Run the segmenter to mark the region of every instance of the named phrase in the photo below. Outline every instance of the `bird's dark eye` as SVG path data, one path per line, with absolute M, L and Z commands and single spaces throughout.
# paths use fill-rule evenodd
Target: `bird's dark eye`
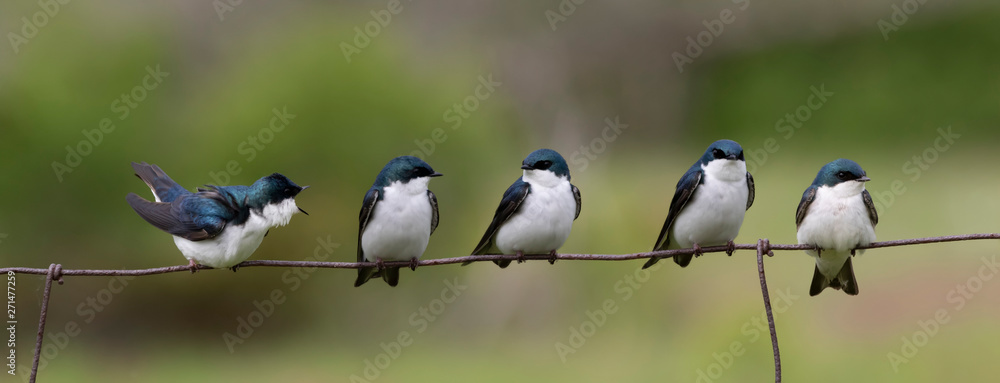
M 724 151 L 720 149 L 713 149 L 712 151 L 714 159 L 721 159 L 726 157 L 726 155 Z
M 534 168 L 541 170 L 545 170 L 551 167 L 552 163 L 552 162 L 547 160 L 543 160 L 543 161 L 536 162 Z
M 839 179 L 843 180 L 847 180 L 849 176 L 848 173 L 844 172 L 845 171 L 841 171 L 836 174 Z

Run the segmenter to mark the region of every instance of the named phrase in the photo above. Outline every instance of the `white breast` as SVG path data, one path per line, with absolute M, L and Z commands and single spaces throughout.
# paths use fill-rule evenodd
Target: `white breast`
M 823 186 L 817 189 L 817 193 L 797 231 L 797 239 L 800 244 L 810 244 L 824 249 L 818 261 L 822 274 L 835 276 L 853 248 L 871 243 L 876 239 L 875 232 L 861 194 L 864 189 L 864 183 L 851 181 L 838 184 L 833 187 Z M 810 255 L 816 257 L 816 251 L 806 251 Z M 864 250 L 858 250 L 859 255 Z
M 251 209 L 249 219 L 242 225 L 228 225 L 216 238 L 200 241 L 191 241 L 177 236 L 173 236 L 175 244 L 187 259 L 194 259 L 197 263 L 217 268 L 226 268 L 231 267 L 249 258 L 259 246 L 270 228 L 287 225 L 293 215 L 299 211 L 294 199 L 290 198 L 278 203 L 265 205 L 260 213 Z
M 675 219 L 671 229 L 671 241 L 667 248 L 689 248 L 696 243 L 702 246 L 711 246 L 724 245 L 735 239 L 744 219 L 749 192 L 746 179 L 745 163 L 738 161 L 723 161 L 717 160 L 704 167 L 703 183 L 696 189 L 695 193 Z
M 503 254 L 513 254 L 519 251 L 529 254 L 543 254 L 559 249 L 567 239 L 570 233 L 576 210 L 576 201 L 569 181 L 564 177 L 555 177 L 554 172 L 534 170 L 525 172 L 524 181 L 531 185 L 531 192 L 522 203 L 517 213 L 511 216 L 498 230 L 495 237 L 495 245 Z
M 259 246 L 270 227 L 266 219 L 257 213 L 251 212 L 250 218 L 242 225 L 232 225 L 225 228 L 220 235 L 212 239 L 200 241 L 191 241 L 174 235 L 174 241 L 177 247 L 187 259 L 192 259 L 198 263 L 216 268 L 226 268 L 231 267 L 247 259 Z
M 823 186 L 817 189 L 816 195 L 798 229 L 797 236 L 799 243 L 817 245 L 824 249 L 839 251 L 846 251 L 858 246 L 867 244 L 875 240 L 874 228 L 870 220 L 867 208 L 860 193 L 864 188 L 862 183 L 852 181 L 839 184 L 833 187 Z
M 428 177 L 420 177 L 405 184 L 397 182 L 385 187 L 383 199 L 378 202 L 368 221 L 361 243 L 365 260 L 374 261 L 378 258 L 387 261 L 409 260 L 420 257 L 428 246 L 433 212 L 427 194 Z

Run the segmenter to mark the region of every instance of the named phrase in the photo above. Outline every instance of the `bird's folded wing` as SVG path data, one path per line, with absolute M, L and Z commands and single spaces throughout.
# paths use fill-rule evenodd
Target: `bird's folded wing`
M 439 215 L 438 202 L 436 197 L 434 193 L 429 190 L 427 192 L 430 205 L 431 205 L 432 211 L 431 225 L 431 229 L 430 233 L 433 234 L 437 227 L 439 223 Z
M 878 215 L 870 193 L 866 189 L 862 193 L 862 197 L 867 209 L 869 216 L 871 222 L 873 227 L 877 225 L 878 221 Z
M 694 194 L 701 182 L 703 172 L 699 169 L 692 169 L 683 175 L 677 184 L 676 189 L 669 208 L 668 214 L 654 247 L 654 251 L 666 249 L 669 243 L 669 234 L 672 226 L 677 217 Z
M 796 227 L 798 228 L 801 224 L 805 218 L 808 212 L 809 208 L 811 204 L 815 199 L 817 192 L 818 188 L 815 186 L 811 186 L 805 190 L 798 206 L 796 213 Z
M 500 226 L 516 213 L 524 200 L 530 193 L 530 185 L 521 179 L 517 179 L 505 192 L 492 221 L 473 253 L 477 255 L 485 254 L 490 249 L 493 238 Z
M 581 212 L 582 206 L 582 200 L 580 191 L 575 185 L 571 185 L 572 192 L 573 192 L 576 205 L 574 220 L 578 218 Z
M 146 200 L 131 192 L 126 198 L 131 207 L 135 210 L 137 214 L 152 225 L 168 233 L 193 241 L 199 241 L 212 238 L 219 234 L 226 225 L 226 221 L 220 217 L 212 215 L 193 216 L 184 209 L 184 201 L 190 196 L 181 196 L 172 203 L 159 203 Z
M 367 192 L 363 201 L 363 205 L 359 217 L 359 226 L 357 252 L 357 262 L 365 262 L 364 258 L 364 254 L 362 246 L 362 238 L 368 222 L 373 211 L 379 199 L 380 191 L 374 187 Z

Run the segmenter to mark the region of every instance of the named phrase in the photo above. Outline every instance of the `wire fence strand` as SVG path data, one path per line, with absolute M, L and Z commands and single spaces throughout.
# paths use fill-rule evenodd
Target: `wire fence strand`
M 695 254 L 695 250 L 691 248 L 623 254 L 557 254 L 555 259 L 560 260 L 624 261 L 658 257 L 670 257 L 674 255 L 688 255 Z M 858 250 L 935 243 L 976 240 L 1000 239 L 1000 233 L 985 233 L 932 237 L 875 242 L 865 246 L 856 247 Z M 281 267 L 336 268 L 355 269 L 363 267 L 377 267 L 375 262 L 334 262 L 267 260 L 252 260 L 239 263 L 237 268 L 252 267 Z M 62 269 L 63 276 L 140 276 L 162 274 L 177 272 L 189 272 L 192 268 L 187 265 L 142 269 L 109 269 L 101 270 L 79 269 Z M 518 261 L 517 255 L 473 255 L 467 256 L 422 260 L 417 263 L 418 266 L 434 266 L 459 263 L 501 260 Z M 0 273 L 11 271 L 21 274 L 45 275 L 49 272 L 47 268 L 7 267 L 0 269 Z M 811 245 L 788 244 L 771 244 L 769 249 L 784 251 L 815 249 Z M 726 252 L 730 247 L 724 246 L 702 247 L 701 253 Z M 523 259 L 532 260 L 548 260 L 552 258 L 549 254 L 526 254 Z M 384 266 L 399 267 L 410 267 L 410 261 L 384 262 Z M 752 244 L 735 244 L 735 250 L 757 250 L 757 243 Z M 213 269 L 207 266 L 198 265 L 199 270 Z
M 784 251 L 807 250 L 814 249 L 814 246 L 797 244 L 770 244 L 768 239 L 761 239 L 755 244 L 737 244 L 730 246 L 702 247 L 698 253 L 695 249 L 681 249 L 623 254 L 557 254 L 555 260 L 615 261 L 624 261 L 658 257 L 670 257 L 676 255 L 698 255 L 706 253 L 729 252 L 733 250 L 755 250 L 762 295 L 767 316 L 772 344 L 775 369 L 775 383 L 781 383 L 781 370 L 780 353 L 763 264 L 764 254 L 773 257 L 775 250 Z M 0 268 L 0 272 L 5 274 L 11 271 L 20 274 L 46 275 L 36 343 L 29 383 L 35 383 L 44 334 L 51 288 L 53 280 L 63 283 L 63 276 L 142 276 L 192 271 L 192 266 L 184 265 L 142 269 L 108 269 L 102 270 L 80 269 L 63 269 L 61 264 L 51 264 L 48 269 L 21 267 L 10 267 Z M 856 250 L 975 240 L 1000 239 L 1000 233 L 972 234 L 931 237 L 875 242 L 865 246 L 858 246 Z M 329 262 L 307 261 L 253 260 L 240 263 L 235 267 L 290 267 L 355 269 L 363 267 L 377 267 L 375 262 Z M 516 261 L 520 258 L 516 255 L 476 255 L 424 260 L 418 262 L 417 266 L 434 266 L 470 262 L 479 262 L 501 260 Z M 520 259 L 531 260 L 550 260 L 554 258 L 549 254 L 526 254 Z M 384 266 L 399 267 L 410 267 L 410 261 L 384 262 Z M 196 270 L 205 270 L 213 268 L 197 264 Z

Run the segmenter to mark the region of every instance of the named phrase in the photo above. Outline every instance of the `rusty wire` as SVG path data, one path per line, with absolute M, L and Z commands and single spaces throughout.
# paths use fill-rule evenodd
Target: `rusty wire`
M 0 268 L 0 273 L 6 273 L 10 271 L 21 274 L 46 275 L 32 369 L 29 382 L 35 383 L 42 345 L 52 281 L 56 280 L 59 284 L 63 283 L 62 276 L 141 276 L 192 271 L 191 267 L 187 265 L 143 269 L 117 270 L 63 269 L 61 264 L 52 264 L 46 269 L 39 268 L 13 267 Z M 773 250 L 786 251 L 814 249 L 813 245 L 781 244 L 773 245 L 766 239 L 761 239 L 755 244 L 736 244 L 731 248 L 727 246 L 702 247 L 701 253 L 729 252 L 733 250 L 756 250 L 759 278 L 771 337 L 775 369 L 775 383 L 781 383 L 781 370 L 780 355 L 775 327 L 763 264 L 763 255 L 774 256 Z M 1000 233 L 985 233 L 932 237 L 876 242 L 860 247 L 856 250 L 936 243 L 992 239 L 1000 239 Z M 570 260 L 624 261 L 655 257 L 669 257 L 675 255 L 688 255 L 696 253 L 694 249 L 677 249 L 658 251 L 615 255 L 607 254 L 557 254 L 556 260 Z M 375 262 L 326 262 L 304 261 L 254 260 L 241 262 L 237 267 L 286 267 L 355 269 L 363 267 L 376 267 Z M 418 261 L 417 266 L 432 266 L 470 262 L 476 262 L 500 260 L 519 260 L 517 255 L 476 255 Z M 527 260 L 549 260 L 553 258 L 548 254 L 530 254 L 523 257 Z M 405 261 L 385 262 L 385 266 L 402 267 L 409 267 L 411 262 Z M 197 270 L 213 268 L 197 264 Z

